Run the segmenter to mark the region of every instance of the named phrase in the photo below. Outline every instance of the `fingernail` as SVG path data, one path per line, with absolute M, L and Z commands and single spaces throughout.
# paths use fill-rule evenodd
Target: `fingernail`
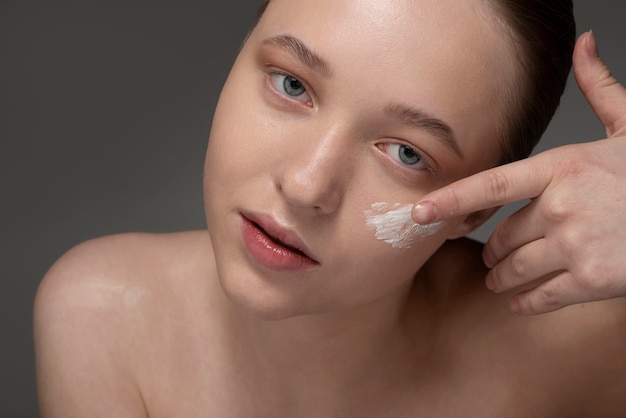
M 589 56 L 594 57 L 599 57 L 599 53 L 596 40 L 592 30 L 589 30 L 587 37 L 586 48 L 589 55 Z
M 416 223 L 422 225 L 427 225 L 432 223 L 437 220 L 437 209 L 433 202 L 422 202 L 417 205 L 413 208 L 412 215 L 413 218 Z

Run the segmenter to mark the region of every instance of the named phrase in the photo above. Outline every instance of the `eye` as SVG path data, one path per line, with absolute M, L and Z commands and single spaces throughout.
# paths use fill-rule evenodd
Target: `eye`
M 394 144 L 385 144 L 385 151 L 397 162 L 413 170 L 419 170 L 428 168 L 420 153 L 410 146 L 403 144 Z
M 308 102 L 310 99 L 305 86 L 303 82 L 293 76 L 277 73 L 270 74 L 271 81 L 274 87 L 280 94 L 292 99 L 303 102 Z

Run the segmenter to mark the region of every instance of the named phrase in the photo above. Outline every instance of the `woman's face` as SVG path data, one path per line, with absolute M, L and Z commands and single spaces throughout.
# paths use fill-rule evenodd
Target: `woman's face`
M 504 103 L 502 97 L 515 78 L 512 47 L 485 1 L 417 0 L 272 0 L 265 14 L 245 44 L 224 87 L 213 121 L 205 169 L 205 199 L 208 227 L 213 242 L 221 284 L 232 301 L 261 316 L 275 318 L 339 310 L 393 297 L 405 290 L 421 266 L 447 238 L 464 234 L 472 227 L 469 217 L 450 220 L 437 234 L 415 240 L 411 248 L 395 248 L 377 239 L 366 226 L 364 212 L 377 202 L 411 204 L 431 190 L 496 164 L 500 151 L 497 128 Z

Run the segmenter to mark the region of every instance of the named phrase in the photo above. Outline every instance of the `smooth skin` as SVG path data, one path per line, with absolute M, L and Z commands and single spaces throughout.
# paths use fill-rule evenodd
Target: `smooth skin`
M 485 143 L 495 130 L 497 86 L 508 86 L 515 73 L 505 55 L 513 50 L 484 1 L 426 0 L 273 0 L 241 51 L 221 95 L 210 138 L 204 178 L 208 230 L 165 234 L 125 234 L 88 241 L 69 251 L 48 271 L 37 293 L 34 316 L 37 381 L 42 418 L 105 417 L 197 418 L 214 417 L 513 417 L 619 416 L 626 409 L 626 304 L 619 300 L 574 306 L 548 315 L 529 317 L 516 316 L 507 308 L 511 293 L 492 294 L 483 285 L 482 245 L 465 238 L 446 240 L 475 228 L 483 215 L 456 216 L 439 232 L 406 249 L 396 249 L 378 240 L 366 226 L 363 212 L 375 201 L 407 201 L 495 163 L 500 152 L 496 141 Z M 242 242 L 241 212 L 261 211 L 300 236 L 320 265 L 297 273 L 274 271 L 255 262 Z M 415 117 L 408 122 L 385 105 L 398 102 L 427 111 L 452 125 L 465 159 Z M 428 153 L 434 167 L 412 166 L 395 153 L 399 143 Z M 295 36 L 333 68 L 326 72 L 312 56 L 275 38 L 286 33 Z M 285 84 L 285 73 L 307 84 L 306 90 L 293 80 Z
M 626 296 L 626 99 L 626 90 L 612 75 L 599 56 L 593 34 L 589 32 L 580 36 L 574 51 L 573 66 L 578 86 L 606 130 L 607 138 L 599 141 L 558 147 L 524 160 L 485 171 L 461 180 L 423 197 L 413 209 L 413 218 L 418 223 L 427 223 L 525 199 L 532 199 L 531 203 L 506 219 L 498 226 L 487 242 L 483 253 L 484 261 L 491 269 L 486 278 L 486 287 L 498 293 L 518 289 L 510 304 L 512 311 L 522 314 L 539 314 L 553 311 L 569 305 Z M 520 291 L 520 287 L 530 285 L 530 289 Z
M 83 243 L 66 254 L 48 273 L 38 293 L 35 311 L 35 345 L 40 412 L 43 418 L 121 417 L 181 418 L 228 417 L 412 417 L 416 416 L 515 417 L 620 416 L 625 407 L 626 306 L 616 300 L 568 307 L 552 314 L 530 317 L 515 316 L 508 309 L 509 293 L 494 295 L 482 286 L 486 270 L 479 261 L 482 245 L 463 239 L 446 243 L 422 270 L 423 285 L 415 287 L 402 318 L 402 334 L 394 329 L 357 328 L 348 321 L 336 321 L 334 328 L 313 328 L 319 318 L 292 319 L 275 322 L 255 321 L 234 308 L 217 283 L 207 231 L 171 234 L 130 234 L 107 237 Z M 276 333 L 275 340 L 257 340 L 259 333 Z

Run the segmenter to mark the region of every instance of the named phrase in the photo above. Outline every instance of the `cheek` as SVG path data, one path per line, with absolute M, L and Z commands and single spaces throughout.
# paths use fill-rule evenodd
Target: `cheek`
M 402 276 L 415 274 L 459 226 L 460 219 L 455 218 L 448 221 L 426 226 L 416 224 L 411 217 L 411 211 L 413 204 L 406 204 L 382 202 L 364 203 L 361 208 L 353 211 L 352 228 L 352 236 L 360 258 L 360 262 L 370 267 L 372 271 L 395 272 Z
M 350 299 L 357 303 L 366 303 L 395 293 L 399 290 L 405 289 L 412 284 L 418 272 L 440 245 L 442 241 L 432 237 L 423 240 L 409 249 L 405 248 L 401 249 L 395 248 L 375 239 L 367 230 L 358 244 L 354 246 L 354 250 L 358 252 L 351 261 L 346 259 L 345 265 L 346 270 L 343 278 L 338 285 L 340 289 L 335 294 L 343 298 Z
M 407 204 L 378 202 L 371 205 L 371 209 L 364 211 L 367 228 L 373 231 L 376 238 L 388 244 L 393 248 L 411 248 L 415 242 L 430 236 L 436 235 L 444 229 L 446 222 L 439 222 L 428 225 L 419 225 L 414 222 L 411 216 L 413 204 Z
M 412 281 L 418 271 L 441 245 L 445 242 L 447 229 L 445 227 L 437 233 L 419 236 L 412 239 L 410 245 L 400 246 L 395 246 L 376 236 L 377 231 L 368 225 L 367 206 L 365 210 L 357 210 L 353 211 L 350 231 L 345 231 L 340 235 L 342 244 L 336 243 L 333 248 L 343 248 L 346 252 L 337 259 L 338 263 L 343 263 L 346 275 L 352 277 L 350 289 L 361 296 L 357 298 L 365 300 L 390 292 L 402 285 Z
M 255 174 L 267 168 L 271 154 L 264 150 L 264 146 L 274 134 L 270 121 L 259 112 L 253 110 L 261 107 L 255 102 L 254 95 L 244 91 L 250 88 L 243 85 L 239 86 L 235 78 L 228 81 L 220 97 L 214 116 L 206 156 L 204 177 L 206 183 L 231 184 L 242 179 L 250 178 Z
M 433 233 L 415 232 L 415 229 L 405 226 L 397 228 L 372 228 L 371 224 L 366 221 L 361 232 L 362 242 L 366 244 L 369 250 L 368 258 L 375 264 L 381 263 L 392 269 L 399 269 L 407 273 L 414 274 L 428 259 L 446 239 L 442 233 Z

